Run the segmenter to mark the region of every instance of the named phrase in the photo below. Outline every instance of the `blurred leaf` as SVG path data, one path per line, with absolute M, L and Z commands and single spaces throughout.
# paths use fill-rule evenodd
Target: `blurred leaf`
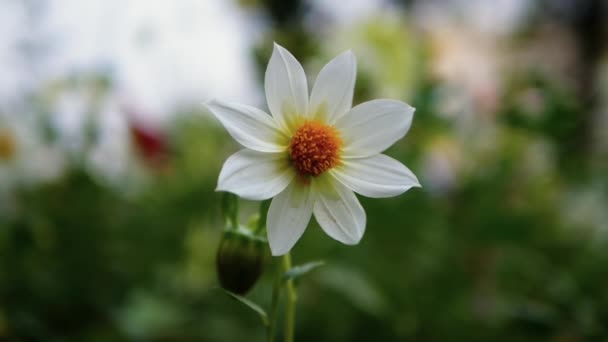
M 325 264 L 325 261 L 312 261 L 314 262 L 309 262 L 301 265 L 295 266 L 288 270 L 283 276 L 283 280 L 286 281 L 292 279 L 296 279 Z
M 349 302 L 360 310 L 371 314 L 379 316 L 386 311 L 388 304 L 387 299 L 371 280 L 364 274 L 357 270 L 335 266 L 324 270 L 320 275 L 319 279 L 322 284 L 340 294 Z
M 268 315 L 267 314 L 265 310 L 255 303 L 248 299 L 244 297 L 231 292 L 224 289 L 222 289 L 222 291 L 232 298 L 239 302 L 243 304 L 247 307 L 252 310 L 259 315 L 264 325 L 265 326 L 269 325 Z
M 133 339 L 149 339 L 155 336 L 162 336 L 177 330 L 182 323 L 185 316 L 181 306 L 170 298 L 165 298 L 156 294 L 157 293 L 141 290 L 136 290 L 130 296 L 124 307 L 117 314 L 118 321 L 121 329 L 126 335 Z

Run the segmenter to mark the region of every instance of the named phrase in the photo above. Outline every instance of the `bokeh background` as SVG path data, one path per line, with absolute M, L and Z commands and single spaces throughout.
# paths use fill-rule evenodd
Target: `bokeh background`
M 296 341 L 608 341 L 608 6 L 604 0 L 305 1 L 257 0 L 120 1 L 116 0 L 0 0 L 0 341 L 261 341 L 265 334 L 256 316 L 218 290 L 214 258 L 224 223 L 214 189 L 222 161 L 240 148 L 200 104 L 217 97 L 265 108 L 262 78 L 274 40 L 287 48 L 303 63 L 311 84 L 319 69 L 334 56 L 350 47 L 359 59 L 355 103 L 381 97 L 401 99 L 418 108 L 409 134 L 386 152 L 412 168 L 424 186 L 393 199 L 361 199 L 368 216 L 367 232 L 359 246 L 347 247 L 327 238 L 313 222 L 292 253 L 295 263 L 324 259 L 327 264 L 300 281 Z M 270 299 L 270 276 L 266 273 L 248 297 L 266 307 Z M 242 202 L 241 221 L 257 210 L 257 203 Z

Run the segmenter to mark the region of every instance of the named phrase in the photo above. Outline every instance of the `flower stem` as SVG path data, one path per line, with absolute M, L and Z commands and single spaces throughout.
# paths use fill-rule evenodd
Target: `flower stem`
M 296 288 L 293 279 L 289 279 L 285 281 L 286 296 L 285 319 L 284 342 L 292 342 L 294 341 L 296 305 L 297 295 Z M 289 253 L 288 253 L 283 256 L 283 274 L 288 271 L 291 267 L 291 257 Z
M 261 235 L 263 231 L 266 227 L 267 213 L 269 208 L 270 202 L 270 200 L 266 200 L 260 203 L 259 212 L 259 216 L 258 223 L 254 231 L 255 235 Z
M 269 323 L 267 326 L 267 342 L 274 342 L 276 327 L 278 310 L 280 299 L 280 294 L 282 286 L 282 274 L 283 274 L 281 265 L 277 265 L 276 270 L 276 274 L 275 279 L 273 285 L 273 289 L 271 301 L 271 305 L 269 315 Z
M 222 212 L 229 228 L 230 229 L 236 230 L 239 224 L 238 219 L 238 210 L 239 212 L 238 203 L 238 198 L 236 195 L 229 193 L 224 193 L 222 196 L 221 206 L 222 208 Z

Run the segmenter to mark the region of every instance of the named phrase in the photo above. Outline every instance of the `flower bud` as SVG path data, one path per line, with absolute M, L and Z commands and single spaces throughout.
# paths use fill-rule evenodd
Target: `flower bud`
M 216 258 L 216 266 L 218 278 L 221 286 L 225 289 L 240 295 L 246 294 L 255 284 L 262 274 L 267 252 L 267 244 L 265 239 L 252 233 L 249 229 L 240 226 L 237 230 L 224 230 L 220 243 Z

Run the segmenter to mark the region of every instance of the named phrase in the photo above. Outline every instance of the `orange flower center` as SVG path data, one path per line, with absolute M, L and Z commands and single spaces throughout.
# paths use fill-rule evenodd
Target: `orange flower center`
M 339 153 L 342 143 L 337 131 L 334 127 L 322 124 L 316 121 L 307 121 L 298 128 L 291 140 L 289 150 L 290 158 L 292 165 L 296 168 L 300 175 L 307 176 L 317 176 L 340 163 Z

